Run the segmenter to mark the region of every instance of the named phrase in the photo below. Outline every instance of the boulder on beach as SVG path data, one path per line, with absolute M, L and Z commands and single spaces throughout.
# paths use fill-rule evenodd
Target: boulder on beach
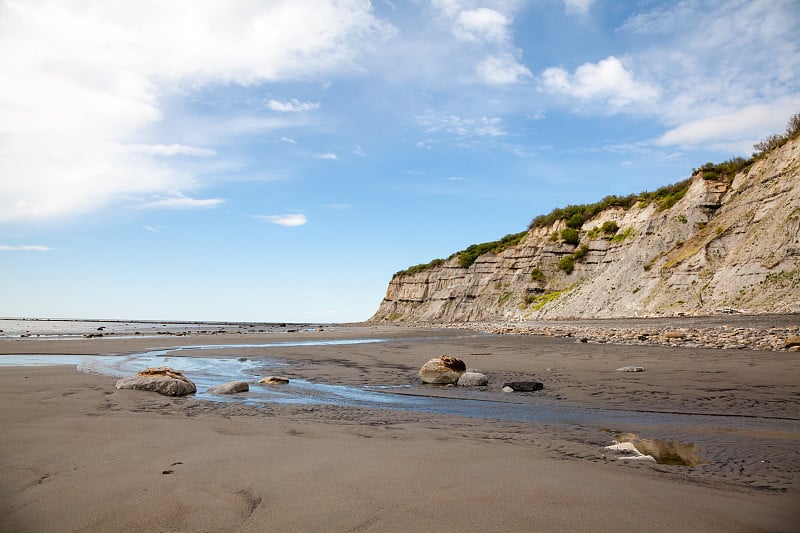
M 258 382 L 261 384 L 273 385 L 278 384 L 288 384 L 290 379 L 285 377 L 279 376 L 268 376 L 263 378 Z
M 461 376 L 467 370 L 464 361 L 455 357 L 443 355 L 431 359 L 422 366 L 419 372 L 419 378 L 423 383 L 434 384 L 456 384 Z
M 215 387 L 210 388 L 207 392 L 214 394 L 234 394 L 249 391 L 249 386 L 247 382 L 239 381 L 231 381 Z
M 457 385 L 463 387 L 467 387 L 484 386 L 488 385 L 488 378 L 485 374 L 477 372 L 471 372 L 467 371 L 458 378 Z
M 508 382 L 503 384 L 503 391 L 506 388 L 511 388 L 513 392 L 532 392 L 537 391 L 543 389 L 543 383 L 539 382 L 531 381 L 516 381 L 514 382 Z
M 182 372 L 169 367 L 165 366 L 164 367 L 148 368 L 137 373 L 136 375 L 118 380 L 116 384 L 116 389 L 130 389 L 152 391 L 163 395 L 174 396 L 180 396 L 195 393 L 197 388 L 194 383 L 184 376 Z

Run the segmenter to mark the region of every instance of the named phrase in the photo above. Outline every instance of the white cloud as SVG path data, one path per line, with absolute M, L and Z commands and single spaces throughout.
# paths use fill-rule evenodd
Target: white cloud
M 129 152 L 141 154 L 168 157 L 178 155 L 184 155 L 198 157 L 208 157 L 216 155 L 216 151 L 211 149 L 175 144 L 166 145 L 160 144 L 133 144 L 124 146 Z
M 353 154 L 354 154 L 360 157 L 366 157 L 365 153 L 360 145 L 354 145 Z
M 594 0 L 564 0 L 565 8 L 566 12 L 570 14 L 583 15 L 587 14 Z
M 451 134 L 461 137 L 494 137 L 505 136 L 506 132 L 502 125 L 502 119 L 498 117 L 465 118 L 455 115 L 442 115 L 429 110 L 422 115 L 416 117 L 416 123 L 430 133 L 444 133 Z M 417 142 L 417 146 L 428 148 L 432 140 L 420 141 L 426 146 L 421 146 Z
M 654 103 L 659 95 L 658 89 L 653 85 L 635 80 L 632 73 L 614 56 L 609 57 L 596 63 L 586 63 L 580 66 L 571 74 L 562 68 L 552 67 L 545 70 L 542 75 L 543 87 L 550 92 L 566 95 L 580 100 L 593 102 L 599 106 L 606 106 L 609 112 L 617 112 L 626 108 Z
M 431 5 L 438 11 L 444 15 L 450 17 L 457 15 L 465 6 L 463 0 L 430 0 Z
M 349 209 L 353 206 L 351 204 L 343 203 L 332 203 L 328 204 L 324 204 L 324 207 L 328 209 L 339 210 L 344 210 Z
M 142 228 L 149 232 L 160 232 L 160 227 L 156 226 L 146 225 Z
M 750 153 L 754 142 L 772 132 L 779 132 L 783 130 L 788 119 L 800 106 L 800 98 L 788 98 L 769 104 L 755 104 L 724 113 L 686 122 L 668 131 L 657 140 L 656 144 L 663 146 L 675 145 L 690 146 L 720 144 L 737 153 Z
M 497 85 L 515 83 L 525 78 L 531 77 L 531 73 L 529 69 L 516 61 L 513 56 L 507 54 L 500 56 L 492 56 L 485 59 L 476 66 L 477 72 L 486 83 Z
M 215 208 L 226 200 L 217 198 L 201 199 L 192 198 L 181 194 L 175 194 L 175 195 L 147 202 L 140 207 L 146 208 L 163 208 L 186 209 L 209 208 Z
M 283 136 L 279 139 L 283 142 L 285 142 L 291 144 L 296 144 L 297 141 L 294 139 L 284 136 Z
M 477 8 L 479 9 L 461 11 L 457 16 L 453 32 L 456 37 L 462 40 L 475 42 L 479 42 L 483 41 L 487 42 L 502 43 L 508 39 L 508 26 L 512 23 L 510 19 L 501 13 L 492 9 L 484 8 Z
M 334 153 L 329 152 L 327 153 L 316 154 L 314 157 L 319 159 L 328 160 L 337 160 L 338 158 L 336 154 Z
M 86 213 L 121 201 L 174 191 L 187 192 L 199 186 L 197 175 L 180 169 L 178 160 L 165 160 L 161 155 L 214 155 L 196 150 L 159 148 L 148 139 L 158 123 L 170 119 L 165 96 L 221 84 L 251 85 L 264 82 L 293 80 L 355 67 L 359 52 L 395 30 L 372 15 L 370 3 L 360 0 L 325 0 L 253 2 L 246 0 L 215 2 L 188 0 L 144 0 L 134 3 L 93 0 L 74 2 L 7 0 L 0 4 L 0 137 L 0 221 L 42 219 Z M 131 152 L 130 146 L 152 146 L 148 149 Z M 265 124 L 249 123 L 251 129 L 264 129 Z M 179 143 L 160 146 L 185 146 Z
M 800 70 L 800 41 L 796 37 L 800 16 L 795 0 L 756 0 L 735 2 L 695 0 L 683 0 L 674 4 L 659 4 L 628 19 L 618 30 L 628 38 L 645 40 L 648 44 L 632 56 L 638 67 L 637 76 L 660 89 L 659 105 L 650 112 L 669 128 L 655 143 L 661 145 L 704 147 L 729 153 L 748 154 L 752 153 L 752 143 L 771 133 L 782 131 L 789 116 L 800 109 L 800 88 L 797 75 Z
M 320 108 L 320 102 L 302 102 L 296 99 L 292 99 L 288 101 L 280 102 L 282 101 L 271 99 L 267 102 L 267 106 L 274 111 L 283 112 L 296 112 L 311 111 Z
M 272 215 L 256 215 L 255 218 L 277 225 L 289 227 L 295 227 L 305 225 L 307 222 L 307 218 L 305 214 L 299 213 L 292 214 Z
M 434 17 L 435 23 L 456 38 L 458 48 L 436 58 L 438 64 L 431 71 L 441 74 L 444 69 L 470 65 L 479 82 L 491 85 L 500 85 L 514 83 L 531 76 L 530 70 L 520 62 L 521 50 L 514 46 L 512 32 L 513 18 L 512 13 L 525 3 L 514 0 L 490 0 L 479 4 L 472 0 L 432 0 L 431 4 L 438 16 Z M 436 49 L 446 50 L 454 44 L 442 42 L 436 45 Z M 425 51 L 428 57 L 435 57 L 430 52 L 432 45 L 428 44 Z M 452 76 L 444 75 L 449 84 L 452 80 Z M 442 65 L 440 61 L 449 61 L 450 65 Z M 454 60 L 455 55 L 459 56 L 458 60 Z
M 42 252 L 55 250 L 54 249 L 46 246 L 38 245 L 0 245 L 0 251 L 21 251 L 25 252 L 34 251 Z

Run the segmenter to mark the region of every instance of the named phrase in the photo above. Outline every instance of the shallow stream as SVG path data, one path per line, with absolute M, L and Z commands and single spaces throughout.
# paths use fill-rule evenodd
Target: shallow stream
M 292 365 L 281 360 L 259 357 L 206 357 L 179 354 L 185 351 L 193 351 L 301 346 L 360 344 L 386 342 L 382 339 L 353 339 L 252 344 L 184 346 L 126 355 L 5 355 L 0 358 L 0 366 L 31 366 L 76 365 L 80 371 L 125 378 L 147 367 L 170 366 L 181 371 L 197 385 L 197 398 L 221 402 L 239 402 L 249 405 L 276 403 L 289 404 L 325 404 L 341 406 L 401 410 L 416 412 L 561 425 L 588 426 L 602 428 L 657 427 L 659 432 L 687 434 L 697 431 L 763 430 L 800 433 L 800 420 L 594 408 L 564 404 L 555 400 L 536 397 L 535 393 L 509 394 L 477 389 L 467 391 L 459 390 L 459 399 L 426 394 L 428 387 L 411 383 L 394 386 L 346 386 L 312 382 L 293 378 L 288 385 L 275 386 L 259 385 L 258 380 L 265 375 L 278 374 Z M 206 392 L 209 388 L 230 381 L 245 381 L 251 384 L 250 392 L 232 395 L 217 395 Z

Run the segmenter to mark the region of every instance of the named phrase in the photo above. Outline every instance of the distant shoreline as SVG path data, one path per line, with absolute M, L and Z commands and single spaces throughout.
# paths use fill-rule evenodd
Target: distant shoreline
M 391 330 L 462 330 L 493 334 L 573 338 L 578 342 L 599 344 L 636 345 L 657 345 L 686 348 L 742 349 L 776 351 L 800 351 L 800 314 L 765 314 L 749 315 L 737 314 L 684 317 L 614 318 L 568 320 L 564 319 L 527 321 L 516 320 L 436 323 L 428 322 L 396 323 L 392 322 L 324 323 L 183 321 L 60 319 L 54 318 L 0 319 L 0 339 L 25 338 L 61 339 L 90 338 L 119 338 L 141 336 L 169 336 L 186 337 L 216 335 L 244 335 L 318 332 L 370 327 Z

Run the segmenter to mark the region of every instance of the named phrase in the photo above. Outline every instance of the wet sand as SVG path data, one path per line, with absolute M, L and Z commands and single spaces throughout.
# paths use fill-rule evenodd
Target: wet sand
M 409 531 L 522 530 L 796 531 L 800 522 L 800 359 L 796 353 L 581 344 L 572 339 L 476 334 L 462 331 L 363 326 L 293 333 L 84 340 L 2 339 L 0 354 L 115 354 L 141 352 L 158 347 L 377 337 L 391 340 L 377 344 L 216 349 L 183 355 L 279 358 L 289 363 L 284 375 L 333 385 L 413 385 L 418 367 L 433 355 L 452 354 L 491 376 L 487 394 L 522 405 L 539 402 L 604 409 L 650 411 L 742 416 L 741 428 L 715 429 L 714 423 L 671 425 L 536 423 L 324 405 L 272 405 L 256 407 L 114 389 L 114 378 L 77 372 L 73 367 L 0 367 L 0 531 L 196 530 Z M 645 438 L 672 438 L 698 443 L 708 464 L 692 468 L 620 461 L 604 449 L 616 432 L 635 432 Z M 545 383 L 544 391 L 509 395 L 498 391 L 504 381 L 531 379 Z M 454 388 L 410 387 L 406 393 L 469 398 L 472 392 Z M 644 373 L 619 373 L 613 369 L 629 365 L 644 366 Z

